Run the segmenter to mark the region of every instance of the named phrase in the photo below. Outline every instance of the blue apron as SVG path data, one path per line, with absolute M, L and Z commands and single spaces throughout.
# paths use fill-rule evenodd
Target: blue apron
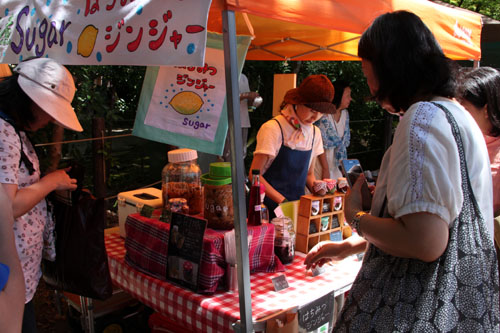
M 277 119 L 273 119 L 279 124 L 282 138 L 282 144 L 278 153 L 267 171 L 263 175 L 266 181 L 289 201 L 298 200 L 305 192 L 306 181 L 309 168 L 309 163 L 314 145 L 315 131 L 313 126 L 313 136 L 311 149 L 306 151 L 294 150 L 284 145 L 283 131 L 281 125 Z M 266 196 L 264 202 L 270 213 L 270 219 L 275 217 L 274 210 L 278 204 Z

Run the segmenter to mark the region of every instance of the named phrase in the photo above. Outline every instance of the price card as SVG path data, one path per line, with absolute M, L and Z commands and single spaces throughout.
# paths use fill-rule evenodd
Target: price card
M 312 273 L 313 277 L 317 276 L 325 272 L 327 269 L 326 265 L 320 266 L 319 265 L 313 268 L 312 269 Z
M 274 286 L 275 290 L 275 291 L 279 291 L 285 289 L 289 287 L 286 277 L 284 274 L 283 274 L 276 277 L 272 278 L 272 282 Z
M 326 325 L 331 325 L 333 321 L 333 314 L 335 297 L 334 296 L 334 292 L 332 292 L 304 306 L 298 310 L 299 316 L 299 331 L 304 331 L 308 332 L 313 331 L 317 329 Z

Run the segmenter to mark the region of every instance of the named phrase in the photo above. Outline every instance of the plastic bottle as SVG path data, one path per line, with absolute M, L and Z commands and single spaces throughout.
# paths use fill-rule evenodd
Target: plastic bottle
M 170 198 L 183 198 L 187 200 L 187 204 L 189 208 L 189 214 L 193 215 L 201 213 L 203 208 L 203 194 L 201 182 L 201 170 L 197 162 L 197 154 L 196 150 L 188 149 L 177 149 L 168 152 L 168 159 L 169 163 L 163 168 L 162 175 L 162 186 L 163 208 L 166 209 Z
M 250 191 L 250 200 L 248 214 L 247 224 L 250 226 L 257 226 L 261 225 L 262 221 L 261 214 L 261 205 L 262 205 L 260 193 L 260 170 L 254 169 L 252 172 L 252 185 Z

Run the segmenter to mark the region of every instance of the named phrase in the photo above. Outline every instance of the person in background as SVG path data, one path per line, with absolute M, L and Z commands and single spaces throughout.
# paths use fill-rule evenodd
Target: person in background
M 464 70 L 460 80 L 457 97 L 459 101 L 472 116 L 476 121 L 484 136 L 489 155 L 493 185 L 493 207 L 495 219 L 494 230 L 494 236 L 497 249 L 497 253 L 500 253 L 500 218 L 497 217 L 500 215 L 500 72 L 494 68 L 488 67 L 480 67 L 470 70 Z
M 13 222 L 12 205 L 10 200 L 2 186 L 0 186 L 0 331 L 5 332 L 21 332 L 25 296 L 24 298 L 25 290 L 23 274 L 15 246 L 13 227 Z
M 13 214 L 15 219 L 13 228 L 15 236 L 16 247 L 23 271 L 25 283 L 25 305 L 22 328 L 23 332 L 36 332 L 36 324 L 34 308 L 32 300 L 42 273 L 41 268 L 42 253 L 48 259 L 55 260 L 55 247 L 53 235 L 54 224 L 46 205 L 45 197 L 54 190 L 73 190 L 77 188 L 76 180 L 69 177 L 66 170 L 57 170 L 42 177 L 38 158 L 26 132 L 34 132 L 44 127 L 52 121 L 77 132 L 83 130 L 71 105 L 76 90 L 72 76 L 66 68 L 49 58 L 36 58 L 19 63 L 13 70 L 14 74 L 0 80 L 0 158 L 3 162 L 0 171 L 0 182 L 12 203 Z
M 361 36 L 358 47 L 358 54 L 362 62 L 362 68 L 372 95 L 385 110 L 393 114 L 403 113 L 394 135 L 393 143 L 383 157 L 370 213 L 362 211 L 361 187 L 366 178 L 361 175 L 345 197 L 345 219 L 358 234 L 337 243 L 321 242 L 314 246 L 305 258 L 304 264 L 309 268 L 324 264 L 328 260 L 339 260 L 366 249 L 362 265 L 334 327 L 334 332 L 393 332 L 410 331 L 433 332 L 496 332 L 500 331 L 499 286 L 496 255 L 493 243 L 493 205 L 491 175 L 488 160 L 488 152 L 480 130 L 470 114 L 454 98 L 456 91 L 456 75 L 452 61 L 446 58 L 432 33 L 419 17 L 407 11 L 397 11 L 379 16 Z
M 261 96 L 256 92 L 250 91 L 248 79 L 245 74 L 241 73 L 239 80 L 240 112 L 240 118 L 242 134 L 242 143 L 243 159 L 245 158 L 247 149 L 247 145 L 249 129 L 251 126 L 249 115 L 249 107 L 254 104 L 254 100 Z M 223 154 L 223 160 L 227 162 L 231 161 L 230 153 L 230 149 L 229 132 L 227 133 Z
M 318 179 L 337 179 L 342 176 L 339 167 L 340 160 L 347 159 L 347 148 L 350 142 L 349 113 L 347 109 L 351 101 L 351 89 L 346 81 L 340 80 L 334 81 L 335 95 L 333 100 L 336 110 L 334 114 L 326 114 L 314 124 L 320 128 L 323 142 L 324 153 L 319 155 L 317 163 L 315 165 L 315 177 Z
M 274 217 L 273 211 L 281 202 L 297 200 L 304 194 L 306 184 L 312 193 L 315 179 L 313 171 L 315 158 L 323 152 L 323 147 L 320 130 L 313 124 L 325 113 L 334 113 L 335 107 L 332 103 L 334 92 L 334 88 L 330 80 L 324 75 L 311 75 L 304 79 L 298 88 L 290 89 L 285 95 L 280 108 L 281 114 L 263 124 L 257 133 L 257 143 L 250 170 L 259 169 L 262 176 L 260 180 L 265 186 L 265 205 L 269 208 L 270 218 Z

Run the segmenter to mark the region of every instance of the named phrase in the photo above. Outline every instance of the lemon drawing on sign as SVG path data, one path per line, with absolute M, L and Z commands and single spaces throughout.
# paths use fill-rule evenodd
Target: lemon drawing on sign
M 97 36 L 99 30 L 95 26 L 91 25 L 87 25 L 83 30 L 78 39 L 78 43 L 77 54 L 78 54 L 84 57 L 89 57 L 92 53 L 95 43 Z
M 177 94 L 173 97 L 169 103 L 178 113 L 185 115 L 191 115 L 199 111 L 202 105 L 203 105 L 203 101 L 200 96 L 193 92 L 189 91 L 185 91 Z

